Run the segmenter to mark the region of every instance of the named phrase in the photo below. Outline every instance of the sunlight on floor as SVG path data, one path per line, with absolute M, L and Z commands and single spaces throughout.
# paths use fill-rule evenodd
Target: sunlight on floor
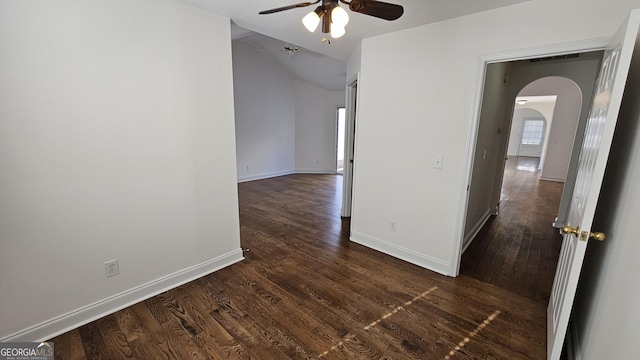
M 439 288 L 437 286 L 433 286 L 433 287 L 419 295 L 410 300 L 406 302 L 402 306 L 398 306 L 392 311 L 384 315 L 363 328 L 363 329 L 368 331 L 371 328 L 375 326 L 384 320 L 390 317 L 395 314 L 399 311 L 404 309 L 403 306 L 409 306 L 418 300 L 422 299 L 428 295 Z M 352 340 L 357 336 L 353 334 L 348 334 L 350 335 L 345 336 L 342 341 L 332 347 L 328 350 L 318 355 L 320 358 L 325 356 L 332 351 L 337 349 L 343 346 L 345 342 Z
M 527 157 L 516 157 L 515 161 L 517 162 L 516 166 L 516 170 L 526 171 L 531 172 L 535 172 L 539 170 L 538 168 L 540 160 L 539 158 Z
M 500 310 L 497 310 L 493 313 L 482 323 L 473 331 L 469 333 L 469 336 L 465 338 L 453 349 L 444 357 L 444 360 L 448 360 L 457 352 L 461 350 L 466 344 L 470 342 L 472 337 L 476 336 L 476 335 L 493 321 L 501 312 Z

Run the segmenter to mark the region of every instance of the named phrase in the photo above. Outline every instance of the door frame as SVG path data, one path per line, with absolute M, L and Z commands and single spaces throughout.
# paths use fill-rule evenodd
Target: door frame
M 356 132 L 356 126 L 359 109 L 358 100 L 358 92 L 357 88 L 360 80 L 360 72 L 357 72 L 352 78 L 348 80 L 346 84 L 345 105 L 345 134 L 344 149 L 345 151 L 343 173 L 343 191 L 342 198 L 341 217 L 351 217 L 353 205 L 353 193 L 355 156 Z
M 464 241 L 464 230 L 469 198 L 469 191 L 471 183 L 480 118 L 487 65 L 492 63 L 516 61 L 534 58 L 604 50 L 611 37 L 601 37 L 536 47 L 526 48 L 478 55 L 477 70 L 478 78 L 474 98 L 472 104 L 472 110 L 469 130 L 467 134 L 465 156 L 464 162 L 465 166 L 464 181 L 461 185 L 460 192 L 460 199 L 456 233 L 453 245 L 450 270 L 449 275 L 455 277 L 459 275 L 460 266 Z M 496 171 L 504 174 L 504 160 Z M 502 144 L 501 150 L 504 146 L 506 152 L 506 144 Z M 502 142 L 506 142 L 503 137 Z
M 346 117 L 347 119 L 346 110 L 346 106 L 338 106 L 336 109 L 336 125 L 335 138 L 334 165 L 334 174 L 338 174 L 338 159 L 339 151 L 338 151 L 340 139 L 340 109 L 344 109 L 344 122 L 342 127 L 343 135 L 342 143 L 343 151 L 343 169 L 342 173 L 344 173 L 344 147 L 346 139 Z

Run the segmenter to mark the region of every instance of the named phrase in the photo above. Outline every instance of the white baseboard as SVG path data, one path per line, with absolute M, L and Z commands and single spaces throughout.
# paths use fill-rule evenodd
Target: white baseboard
M 307 168 L 300 169 L 273 172 L 243 176 L 238 177 L 237 180 L 238 183 L 246 182 L 270 178 L 282 176 L 294 174 L 335 174 L 335 170 L 331 169 Z
M 476 236 L 488 220 L 492 214 L 491 208 L 487 210 L 476 224 L 472 228 L 467 235 L 463 238 L 463 244 L 461 254 L 463 254 Z
M 281 176 L 293 174 L 296 172 L 293 170 L 282 170 L 284 171 L 268 172 L 269 173 L 254 174 L 242 176 L 238 176 L 237 181 L 239 183 L 251 181 L 264 179 Z
M 297 169 L 296 168 L 295 173 L 304 174 L 335 174 L 335 171 L 332 169 L 309 168 L 300 168 L 302 169 Z
M 541 175 L 539 179 L 542 180 L 548 181 L 559 182 L 563 183 L 566 182 L 566 178 L 562 177 L 544 176 Z
M 1 339 L 0 342 L 39 342 L 47 340 L 132 305 L 216 271 L 240 261 L 244 259 L 241 248 L 231 252 L 191 267 L 176 272 L 107 298 L 46 321 L 15 333 Z
M 448 275 L 450 272 L 450 264 L 435 258 L 384 241 L 358 232 L 352 231 L 350 238 L 350 240 L 354 242 L 408 262 L 444 275 Z

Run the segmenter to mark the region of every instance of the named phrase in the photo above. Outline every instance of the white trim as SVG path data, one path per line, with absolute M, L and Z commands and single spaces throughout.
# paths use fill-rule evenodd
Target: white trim
M 542 180 L 548 181 L 559 182 L 564 183 L 566 180 L 566 178 L 564 177 L 544 176 L 541 175 L 539 179 Z
M 242 249 L 238 249 L 202 263 L 173 273 L 88 305 L 22 330 L 2 338 L 0 342 L 21 342 L 44 341 L 127 307 L 154 296 L 214 272 L 244 259 Z
M 259 174 L 243 176 L 238 177 L 237 180 L 238 183 L 264 179 L 294 174 L 296 170 L 285 170 L 281 171 L 278 171 Z
M 450 271 L 447 275 L 458 276 L 464 239 L 464 231 L 469 194 L 467 188 L 471 182 L 474 155 L 481 109 L 486 68 L 487 63 L 505 62 L 537 57 L 559 55 L 580 52 L 603 50 L 609 41 L 611 37 L 598 38 L 579 40 L 535 47 L 480 54 L 478 57 L 476 74 L 478 78 L 474 98 L 471 104 L 471 117 L 468 128 L 465 155 L 464 181 L 460 183 L 460 192 L 457 226 L 453 243 Z
M 353 213 L 353 190 L 355 182 L 356 144 L 356 129 L 358 121 L 359 107 L 359 89 L 361 80 L 359 70 L 352 78 L 347 81 L 345 91 L 345 130 L 344 153 L 343 178 L 343 187 L 341 213 L 341 217 L 350 217 Z M 353 159 L 353 163 L 349 160 Z
M 330 174 L 334 175 L 336 174 L 335 170 L 330 169 L 314 168 L 304 168 L 300 169 L 296 169 L 295 173 L 298 174 Z
M 458 276 L 462 253 L 462 248 L 464 241 L 464 230 L 466 223 L 466 217 L 469 198 L 470 188 L 474 162 L 474 155 L 477 139 L 480 115 L 486 72 L 486 66 L 488 62 L 488 58 L 484 58 L 480 56 L 477 63 L 477 68 L 476 72 L 479 77 L 476 88 L 474 99 L 471 105 L 471 115 L 469 131 L 467 133 L 465 156 L 464 164 L 466 165 L 463 180 L 460 185 L 461 189 L 459 201 L 459 210 L 457 222 L 457 227 L 453 243 L 451 266 L 448 276 Z
M 343 108 L 345 113 L 344 115 L 345 119 L 344 120 L 344 125 L 346 125 L 347 119 L 346 106 L 337 106 L 336 111 L 334 125 L 334 137 L 335 141 L 333 155 L 333 173 L 338 175 L 338 149 L 339 123 L 339 110 Z M 346 140 L 346 126 L 343 129 L 344 134 L 343 143 L 343 174 L 344 172 L 344 147 Z M 346 92 L 345 97 L 346 99 Z
M 354 242 L 408 262 L 433 271 L 446 275 L 450 272 L 450 265 L 440 260 L 418 252 L 393 244 L 387 242 L 352 230 L 350 240 Z
M 473 240 L 483 227 L 491 216 L 492 214 L 492 210 L 493 209 L 489 208 L 472 228 L 463 241 L 462 253 L 464 253 Z
M 586 39 L 546 45 L 537 47 L 525 48 L 490 53 L 480 54 L 478 57 L 488 63 L 515 61 L 519 60 L 550 56 L 569 54 L 579 52 L 585 52 L 603 50 L 608 44 L 611 37 L 602 37 L 598 38 Z

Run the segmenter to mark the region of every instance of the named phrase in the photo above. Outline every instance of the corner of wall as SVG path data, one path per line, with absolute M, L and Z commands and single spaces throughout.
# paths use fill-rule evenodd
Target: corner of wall
M 408 262 L 443 275 L 450 276 L 451 270 L 451 264 L 442 261 L 425 254 L 419 253 L 409 249 L 393 244 L 387 242 L 365 234 L 354 231 L 351 232 L 350 240 L 357 243 L 372 249 Z

